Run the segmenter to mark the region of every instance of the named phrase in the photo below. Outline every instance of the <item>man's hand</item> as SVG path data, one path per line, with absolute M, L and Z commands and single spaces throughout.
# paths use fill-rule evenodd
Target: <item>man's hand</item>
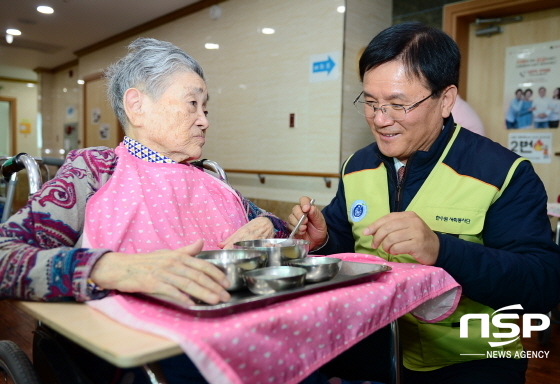
M 316 206 L 310 206 L 310 197 L 302 196 L 299 201 L 299 205 L 294 206 L 288 220 L 288 226 L 291 231 L 293 229 L 303 214 L 306 212 L 308 213 L 307 217 L 303 221 L 294 237 L 310 241 L 310 248 L 311 250 L 318 246 L 322 245 L 325 241 L 327 236 L 327 226 L 324 217 L 320 211 Z
M 405 211 L 407 212 L 396 212 L 390 213 L 380 218 L 363 230 L 363 234 L 367 236 L 373 235 L 372 246 L 375 249 L 380 247 L 386 252 L 393 255 L 404 254 L 409 254 L 417 261 L 421 264 L 428 265 L 434 265 L 437 259 L 439 251 L 439 238 L 417 214 L 413 212 Z

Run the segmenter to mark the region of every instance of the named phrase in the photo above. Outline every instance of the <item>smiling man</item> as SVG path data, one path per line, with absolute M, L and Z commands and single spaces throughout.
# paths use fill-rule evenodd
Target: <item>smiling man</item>
M 521 341 L 506 337 L 491 340 L 481 336 L 480 322 L 469 322 L 469 338 L 460 338 L 459 318 L 470 313 L 492 314 L 496 309 L 520 303 L 526 312 L 546 313 L 559 302 L 560 249 L 552 240 L 551 228 L 546 212 L 546 192 L 531 163 L 493 141 L 464 129 L 454 122 L 451 111 L 457 96 L 460 61 L 460 52 L 455 42 L 442 31 L 416 23 L 404 23 L 384 30 L 370 42 L 359 61 L 363 90 L 353 103 L 367 121 L 375 139 L 374 143 L 356 152 L 343 165 L 337 195 L 322 212 L 309 205 L 309 198 L 303 196 L 290 217 L 290 225 L 294 225 L 303 212 L 310 212 L 299 231 L 299 237 L 310 240 L 316 252 L 323 254 L 354 252 L 377 255 L 389 261 L 432 265 L 443 268 L 462 285 L 463 295 L 456 311 L 444 321 L 433 324 L 423 323 L 409 314 L 399 320 L 404 355 L 405 383 L 524 383 L 527 359 L 486 359 L 487 351 L 522 351 Z M 501 347 L 491 347 L 487 341 L 501 342 Z M 500 329 L 491 326 L 490 334 L 500 333 Z M 368 351 L 383 348 L 374 343 Z M 362 348 L 360 355 L 371 353 Z

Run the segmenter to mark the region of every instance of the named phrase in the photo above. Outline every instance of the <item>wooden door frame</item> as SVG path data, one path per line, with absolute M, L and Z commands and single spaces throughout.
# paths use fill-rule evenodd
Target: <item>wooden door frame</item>
M 5 101 L 9 103 L 10 117 L 10 127 L 11 137 L 10 150 L 11 156 L 15 156 L 17 148 L 17 115 L 16 117 L 17 109 L 17 99 L 13 98 L 1 97 L 0 95 L 0 101 Z
M 558 0 L 473 0 L 469 1 L 445 5 L 443 11 L 443 30 L 455 40 L 459 47 L 462 56 L 459 86 L 460 93 L 466 100 L 468 73 L 468 61 L 470 33 L 469 32 L 470 24 L 474 22 L 477 18 L 500 18 L 555 8 L 559 8 L 560 4 Z
M 84 147 L 86 148 L 89 146 L 87 142 L 86 123 L 88 117 L 87 104 L 87 89 L 88 83 L 94 81 L 99 80 L 104 77 L 104 73 L 100 72 L 84 77 L 83 101 L 83 124 L 84 128 L 83 133 L 83 137 Z M 117 117 L 117 123 L 116 132 L 118 136 L 117 142 L 120 142 L 124 140 L 124 132 L 122 126 Z

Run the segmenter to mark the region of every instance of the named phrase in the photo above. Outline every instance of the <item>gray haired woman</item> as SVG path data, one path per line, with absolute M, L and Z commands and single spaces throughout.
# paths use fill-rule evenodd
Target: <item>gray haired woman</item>
M 212 304 L 228 301 L 231 295 L 225 289 L 230 285 L 225 275 L 213 265 L 194 256 L 204 249 L 230 248 L 235 241 L 288 236 L 286 224 L 275 216 L 260 209 L 226 184 L 189 163 L 201 156 L 208 126 L 207 111 L 208 92 L 202 68 L 194 59 L 173 44 L 149 38 L 139 38 L 129 45 L 129 53 L 107 70 L 109 100 L 127 135 L 117 148 L 97 147 L 71 151 L 57 175 L 30 199 L 27 205 L 0 226 L 0 297 L 42 301 L 74 300 L 83 301 L 102 298 L 112 291 L 145 293 L 163 296 L 187 305 L 199 300 Z M 13 265 L 25 266 L 14 270 Z

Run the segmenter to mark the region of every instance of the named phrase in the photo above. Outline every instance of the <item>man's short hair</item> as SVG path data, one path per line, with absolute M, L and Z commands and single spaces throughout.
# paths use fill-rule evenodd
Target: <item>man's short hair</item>
M 452 38 L 441 30 L 427 26 L 418 22 L 409 22 L 392 26 L 384 30 L 374 37 L 365 50 L 360 59 L 359 65 L 360 77 L 362 81 L 366 72 L 382 64 L 393 61 L 401 61 L 404 65 L 410 78 L 423 81 L 435 96 L 439 96 L 444 89 L 451 85 L 458 86 L 460 63 L 461 58 L 459 48 Z

